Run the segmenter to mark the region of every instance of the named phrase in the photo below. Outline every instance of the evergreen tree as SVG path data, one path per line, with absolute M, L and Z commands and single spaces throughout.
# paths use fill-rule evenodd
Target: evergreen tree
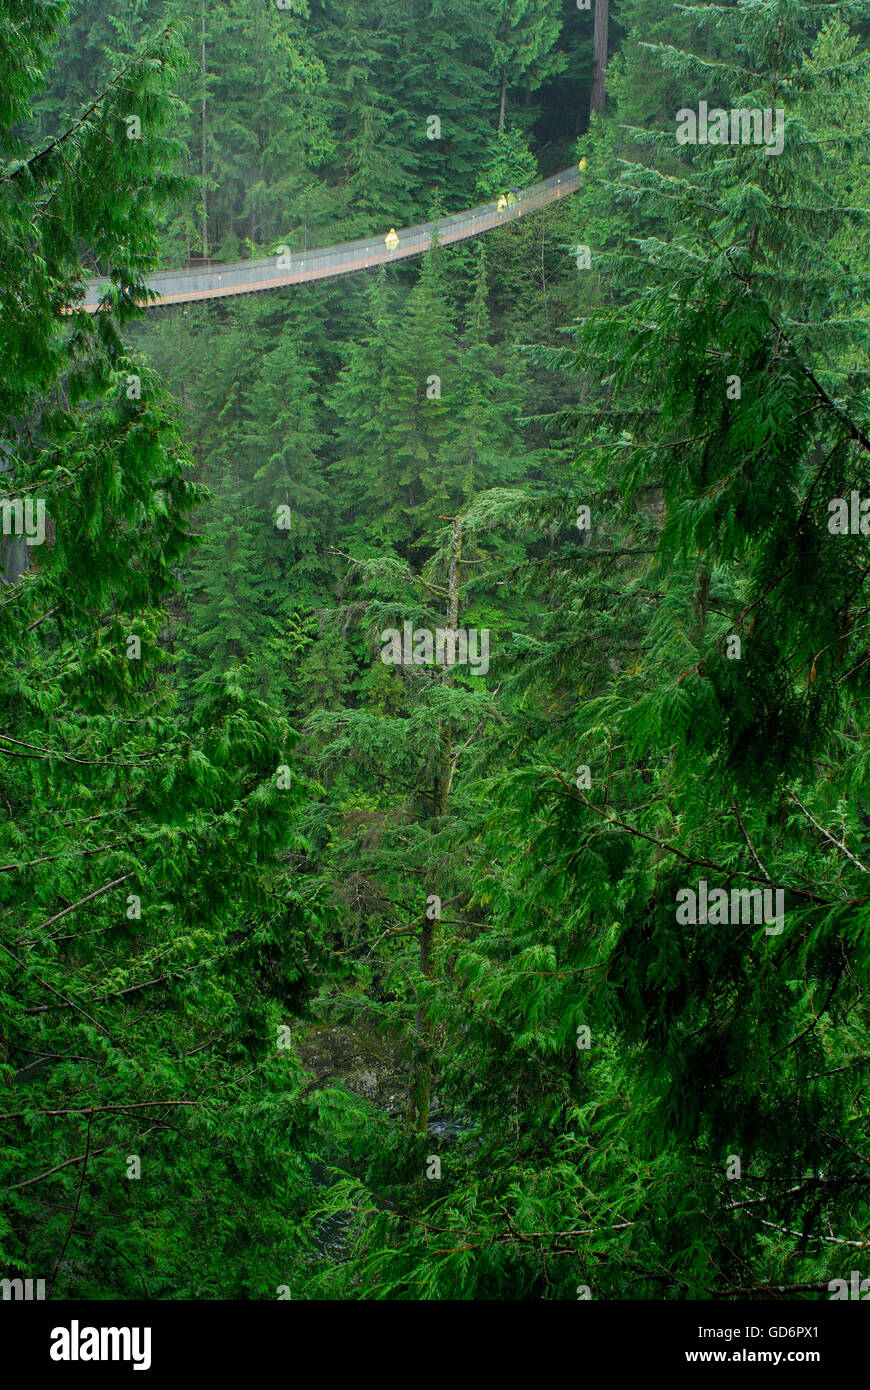
M 865 214 L 842 198 L 844 168 L 821 151 L 838 148 L 859 184 L 857 110 L 834 131 L 825 123 L 852 57 L 843 35 L 813 35 L 825 16 L 770 0 L 755 5 L 694 10 L 694 19 L 719 26 L 723 54 L 710 104 L 774 106 L 783 87 L 801 96 L 778 159 L 755 147 L 686 147 L 679 175 L 634 161 L 625 190 L 669 232 L 640 243 L 647 267 L 633 301 L 589 310 L 578 327 L 574 369 L 611 386 L 563 421 L 578 437 L 577 495 L 592 512 L 588 543 L 546 554 L 525 580 L 550 594 L 551 613 L 539 632 L 518 638 L 520 661 L 507 689 L 514 767 L 495 766 L 480 795 L 492 805 L 468 909 L 485 918 L 430 1001 L 429 1016 L 463 1044 L 443 1058 L 440 1085 L 449 1109 L 469 1124 L 424 1212 L 414 1190 L 377 1208 L 378 1174 L 351 1176 L 333 1196 L 356 1213 L 355 1257 L 330 1277 L 330 1286 L 356 1296 L 575 1298 L 578 1280 L 598 1297 L 695 1298 L 823 1291 L 844 1270 L 867 1219 L 862 1089 L 865 883 L 863 562 L 861 537 L 844 529 L 847 493 L 867 493 L 866 262 L 850 230 Z M 661 55 L 674 72 L 696 76 L 705 68 L 695 55 L 669 50 Z M 828 248 L 844 239 L 857 257 L 845 273 Z M 737 906 L 700 906 L 701 880 Z M 764 891 L 783 911 L 760 916 Z M 808 264 L 824 218 L 828 239 Z
M 565 65 L 565 55 L 557 51 L 556 44 L 561 28 L 561 16 L 544 0 L 496 0 L 490 36 L 493 64 L 499 80 L 499 104 L 498 127 L 503 129 L 506 119 L 509 90 L 523 84 L 528 95 L 537 90 L 548 77 L 560 71 Z
M 0 217 L 5 253 L 0 280 L 0 427 L 11 466 L 4 474 L 4 505 L 29 500 L 46 525 L 26 572 L 5 588 L 3 603 L 2 842 L 0 953 L 0 1082 L 2 1086 L 4 1213 L 0 1227 L 2 1267 L 46 1282 L 50 1297 L 273 1297 L 295 1241 L 291 1219 L 309 1182 L 299 1098 L 305 1078 L 292 1052 L 276 1045 L 284 1018 L 303 1009 L 317 943 L 317 909 L 286 861 L 298 842 L 294 821 L 305 792 L 286 767 L 293 738 L 285 719 L 232 681 L 217 680 L 193 717 L 180 718 L 174 700 L 166 605 L 181 557 L 190 544 L 189 513 L 200 499 L 170 400 L 156 375 L 130 355 L 122 337 L 157 252 L 157 211 L 183 189 L 170 170 L 178 157 L 171 83 L 184 54 L 175 32 L 166 31 L 49 141 L 32 151 L 9 130 L 28 127 L 32 99 L 62 10 L 10 0 L 2 50 Z M 101 314 L 60 313 L 80 295 L 83 253 L 106 265 L 114 283 Z M 127 138 L 129 113 L 141 115 L 141 138 Z
M 483 165 L 478 181 L 477 192 L 485 201 L 494 199 L 514 187 L 522 188 L 535 181 L 538 176 L 536 162 L 521 131 L 512 125 L 499 128 L 490 146 L 492 152 Z

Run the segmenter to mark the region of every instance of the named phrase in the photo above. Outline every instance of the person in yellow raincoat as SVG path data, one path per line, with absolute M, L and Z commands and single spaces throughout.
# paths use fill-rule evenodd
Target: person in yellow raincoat
M 497 210 L 500 212 L 505 210 L 507 206 L 507 201 L 504 194 L 501 194 L 498 200 L 497 205 Z
M 391 255 L 399 245 L 399 238 L 395 228 L 391 227 L 384 239 L 385 244 Z

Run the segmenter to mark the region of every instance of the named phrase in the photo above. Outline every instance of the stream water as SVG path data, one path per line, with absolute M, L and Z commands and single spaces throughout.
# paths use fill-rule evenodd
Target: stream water
M 326 1218 L 321 1222 L 316 1235 L 316 1246 L 330 1261 L 339 1262 L 346 1257 L 348 1246 L 348 1235 L 353 1213 L 349 1210 Z M 450 1146 L 469 1126 L 449 1117 L 439 1109 L 434 1109 L 430 1115 L 427 1128 L 428 1138 L 442 1151 Z M 311 1177 L 316 1187 L 328 1187 L 331 1182 L 325 1165 L 318 1161 L 311 1166 Z

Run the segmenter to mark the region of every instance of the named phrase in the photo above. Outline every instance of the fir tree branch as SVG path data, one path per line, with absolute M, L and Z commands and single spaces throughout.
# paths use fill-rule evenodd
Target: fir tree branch
M 86 1174 L 90 1150 L 91 1127 L 93 1118 L 92 1109 L 88 1114 L 85 1151 L 83 1158 L 79 1184 L 71 1217 L 63 1244 L 53 1271 L 48 1288 L 48 1298 L 50 1299 L 60 1267 L 72 1233 L 78 1213 Z
M 33 1177 L 18 1183 L 10 1184 L 6 1190 L 11 1191 L 20 1190 L 39 1182 L 70 1166 L 80 1162 L 85 1158 L 85 1153 L 70 1158 L 43 1172 Z M 101 1148 L 92 1150 L 93 1156 L 123 1147 L 127 1147 L 129 1143 L 143 1138 L 162 1126 L 154 1125 L 144 1131 L 124 1140 L 122 1145 L 116 1144 L 105 1145 Z
M 159 45 L 174 28 L 174 24 L 169 24 L 153 39 L 149 40 L 142 50 L 132 58 L 75 122 L 60 136 L 54 139 L 42 149 L 16 165 L 15 169 L 0 176 L 0 184 L 7 182 L 19 177 L 25 169 L 29 170 L 53 150 L 58 149 L 70 138 L 85 126 L 92 115 L 121 82 L 124 77 L 148 54 L 149 50 Z
M 760 859 L 754 847 L 741 817 L 740 812 L 735 799 L 732 797 L 731 802 L 738 824 L 743 834 L 753 859 L 769 883 L 770 881 L 770 876 Z
M 737 871 L 715 861 L 688 854 L 677 847 L 637 829 L 615 817 L 608 816 L 607 812 L 595 806 L 585 797 L 579 794 L 574 786 L 566 780 L 563 774 L 550 764 L 555 779 L 570 793 L 573 798 L 604 819 L 607 823 L 674 855 L 685 862 L 695 866 L 713 869 L 728 878 L 734 877 Z M 822 905 L 833 905 L 837 900 L 825 898 L 806 890 L 781 884 L 771 884 L 775 888 L 779 888 Z M 772 881 L 755 875 L 743 873 L 739 875 L 753 882 L 764 884 Z M 851 899 L 839 905 L 845 906 L 852 905 L 865 900 L 861 899 Z
M 71 998 L 56 989 L 41 976 L 33 970 L 35 977 L 43 987 L 47 989 L 65 1004 L 79 1013 L 116 1045 L 115 1040 L 107 1029 Z M 0 947 L 26 974 L 29 968 L 0 940 Z M 45 1009 L 49 1006 L 41 1006 Z
M 128 873 L 104 885 L 41 923 L 37 927 L 28 929 L 39 932 L 52 925 L 82 905 L 120 885 L 132 876 Z
M 100 1106 L 92 1106 L 65 1108 L 57 1108 L 4 1113 L 0 1114 L 0 1120 L 5 1120 L 35 1116 L 86 1115 L 114 1112 L 120 1113 L 144 1108 L 161 1107 L 190 1107 L 218 1103 L 206 1097 L 195 1100 L 184 1099 L 176 1100 L 163 1100 L 147 1101 L 125 1104 L 111 1104 Z
M 808 820 L 828 841 L 839 849 L 860 869 L 864 872 L 868 871 L 865 865 L 850 852 L 844 844 L 838 841 L 818 823 L 808 810 L 803 805 L 793 791 L 789 791 L 788 795 L 798 806 Z

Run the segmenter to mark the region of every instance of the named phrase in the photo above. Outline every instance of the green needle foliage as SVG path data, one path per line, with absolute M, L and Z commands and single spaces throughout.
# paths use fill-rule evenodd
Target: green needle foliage
M 279 1025 L 302 1008 L 310 980 L 316 903 L 301 890 L 288 862 L 299 843 L 297 809 L 304 792 L 285 769 L 294 738 L 286 720 L 252 696 L 243 673 L 218 672 L 193 717 L 178 715 L 165 609 L 191 536 L 187 516 L 200 497 L 168 392 L 124 347 L 121 330 L 135 314 L 136 287 L 156 257 L 156 209 L 176 193 L 171 85 L 182 51 L 171 29 L 147 47 L 69 127 L 32 152 L 11 131 L 26 120 L 33 73 L 43 62 L 62 8 L 15 3 L 4 45 L 0 217 L 4 254 L 0 284 L 0 436 L 4 445 L 3 500 L 31 500 L 45 512 L 45 536 L 19 576 L 8 566 L 14 540 L 5 541 L 6 584 L 2 592 L 2 847 L 0 871 L 0 1076 L 4 1204 L 0 1230 L 0 1265 L 46 1281 L 54 1298 L 274 1296 L 274 1277 L 293 1244 L 290 1216 L 309 1180 L 298 1100 L 305 1080 L 291 1052 L 278 1047 Z M 109 308 L 95 317 L 60 312 L 77 299 L 85 254 L 105 265 L 115 283 Z M 141 139 L 127 139 L 126 117 L 141 115 Z
M 340 0 L 32 4 L 2 0 L 12 22 L 0 31 L 0 498 L 17 524 L 1 537 L 0 832 L 0 1270 L 48 1280 L 53 1298 L 654 1299 L 823 1298 L 854 1266 L 868 1226 L 867 1002 L 870 848 L 867 742 L 870 467 L 867 4 L 772 0 L 675 6 L 660 0 L 614 2 L 605 110 L 588 121 L 593 16 L 571 4 Z M 540 213 L 372 273 L 182 307 L 138 309 L 150 270 L 205 251 L 230 258 L 299 251 L 458 210 L 581 160 L 581 190 Z M 678 111 L 783 111 L 782 143 L 677 143 Z M 388 631 L 486 631 L 487 666 L 384 661 Z M 75 308 L 94 269 L 113 283 L 96 317 Z
M 611 262 L 619 302 L 588 310 L 575 329 L 576 357 L 538 349 L 535 360 L 569 366 L 589 384 L 582 408 L 560 415 L 580 454 L 575 495 L 595 518 L 589 544 L 525 566 L 525 585 L 548 594 L 549 611 L 536 634 L 522 637 L 506 692 L 512 713 L 506 768 L 493 748 L 468 911 L 478 925 L 444 933 L 456 965 L 427 999 L 442 1093 L 465 1127 L 426 1196 L 377 1184 L 381 1174 L 349 1173 L 334 1199 L 357 1213 L 352 1260 L 327 1272 L 326 1287 L 345 1296 L 451 1298 L 694 1298 L 819 1292 L 850 1267 L 867 1221 L 866 1027 L 867 913 L 865 544 L 860 535 L 831 535 L 829 499 L 868 493 L 867 272 L 863 109 L 837 104 L 842 81 L 866 72 L 842 23 L 774 1 L 693 14 L 722 28 L 711 106 L 789 104 L 783 157 L 737 147 L 675 150 L 673 135 L 647 135 L 654 158 L 626 164 L 613 196 L 660 229 Z M 768 932 L 759 919 L 678 918 L 682 892 L 713 888 L 782 891 L 783 919 Z M 680 75 L 699 71 L 691 52 L 661 55 Z

